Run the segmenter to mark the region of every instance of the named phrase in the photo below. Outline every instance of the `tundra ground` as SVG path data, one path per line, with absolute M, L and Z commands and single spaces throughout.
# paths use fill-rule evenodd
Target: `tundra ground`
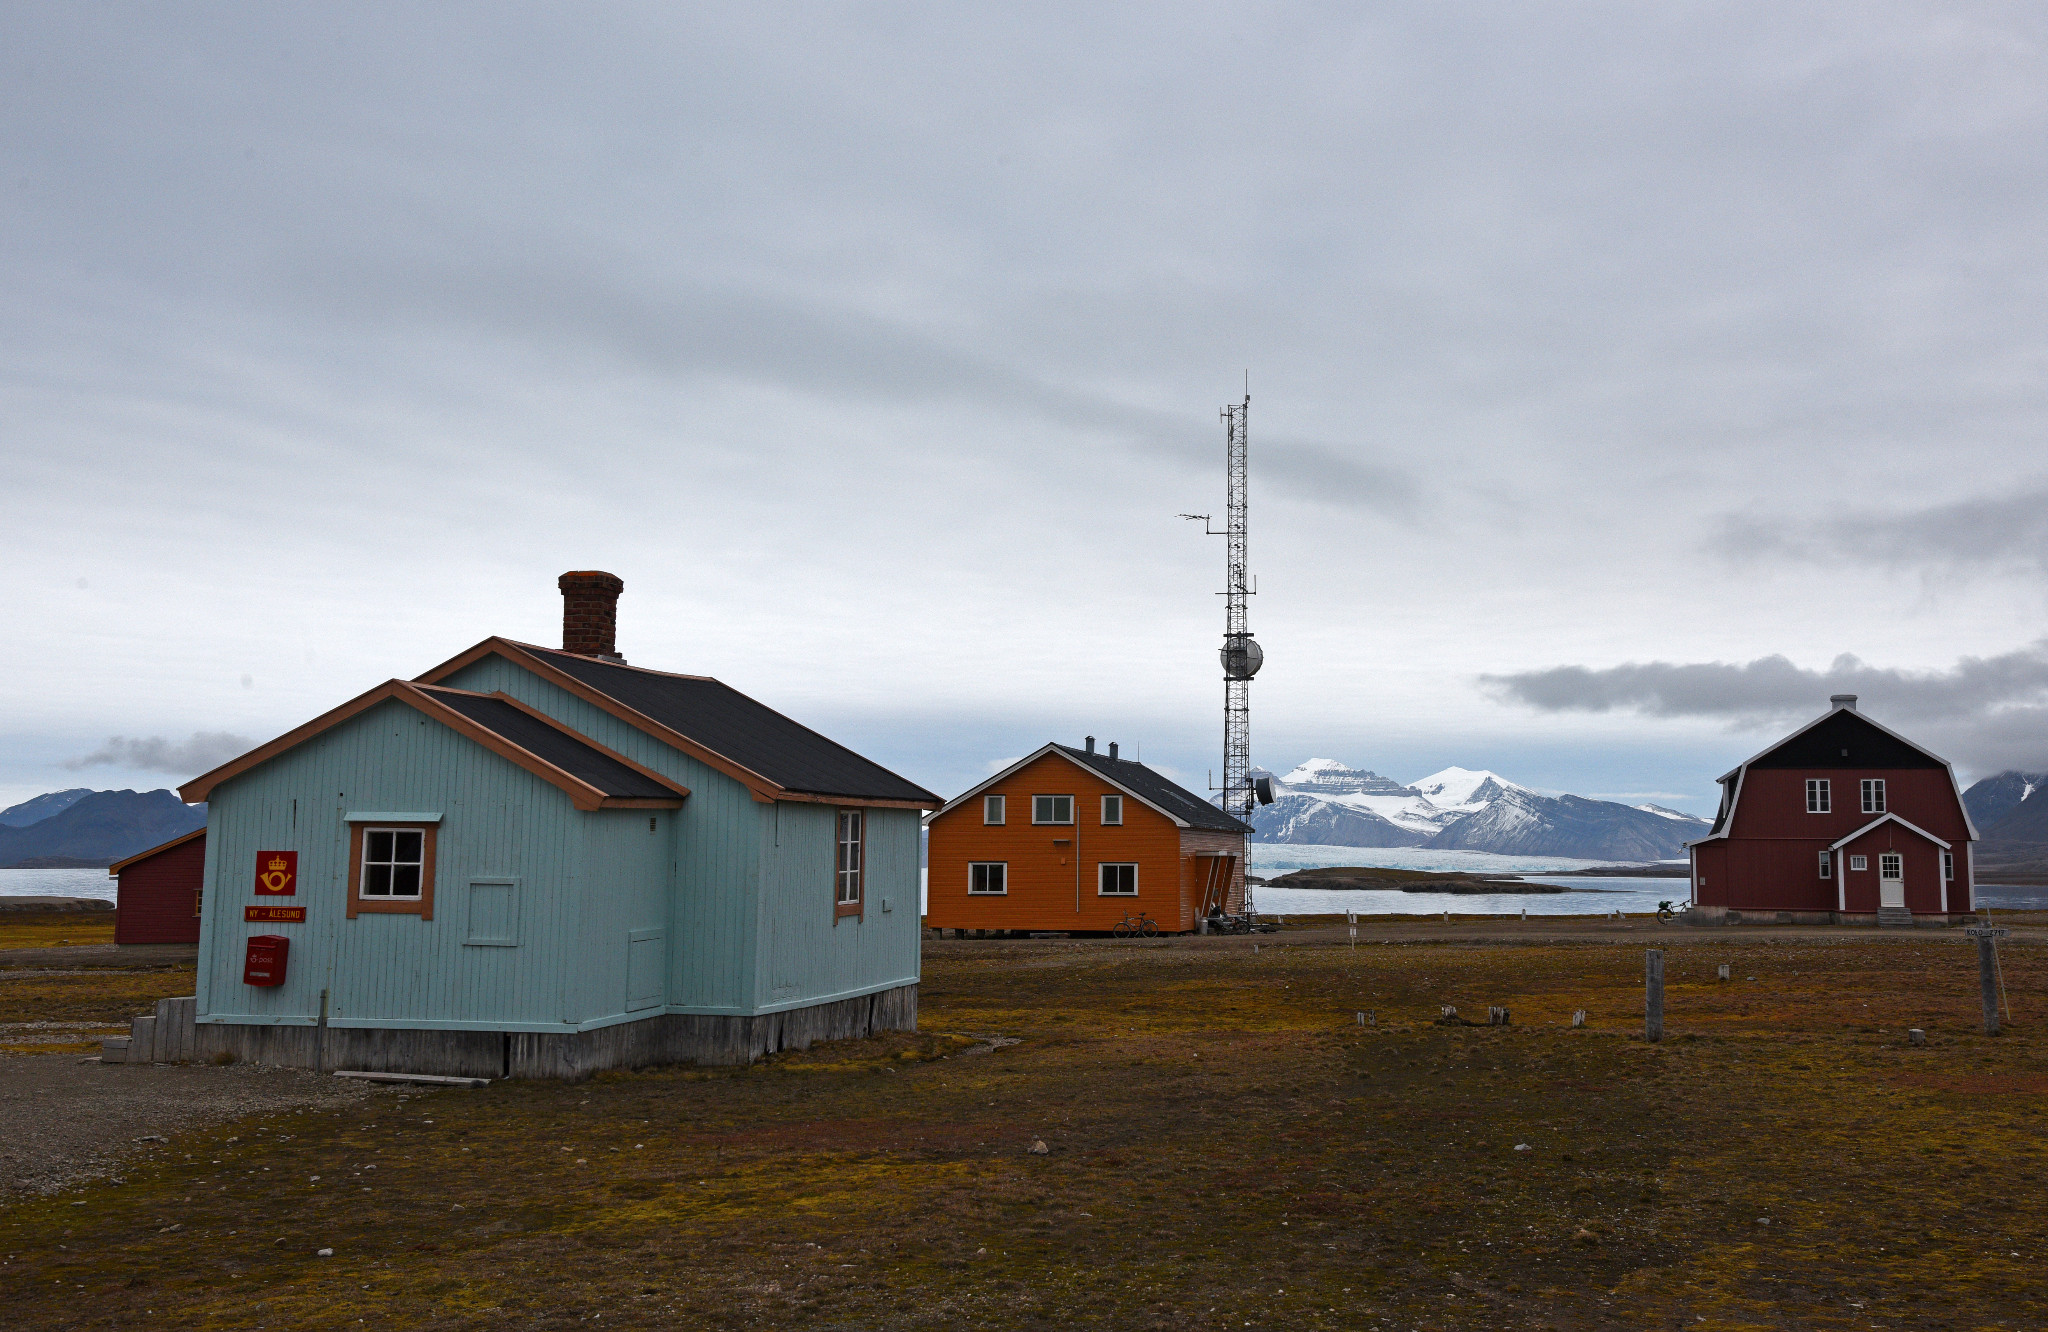
M 1180 943 L 942 941 L 927 944 L 920 1034 L 822 1046 L 740 1070 L 669 1069 L 607 1075 L 581 1085 L 512 1083 L 272 1114 L 142 1145 L 121 1178 L 0 1207 L 0 1286 L 11 1327 L 806 1327 L 844 1329 L 1039 1328 L 2038 1328 L 2048 1301 L 2048 1049 L 2040 1038 L 2048 949 L 2016 941 L 2005 954 L 2014 1020 L 1998 1038 L 1981 1035 L 1975 955 L 1954 932 L 1733 931 L 1667 942 L 1667 1040 L 1642 1042 L 1640 942 L 1344 944 L 1330 931 Z M 1441 1004 L 1472 1018 L 1506 1005 L 1509 1027 L 1436 1025 Z

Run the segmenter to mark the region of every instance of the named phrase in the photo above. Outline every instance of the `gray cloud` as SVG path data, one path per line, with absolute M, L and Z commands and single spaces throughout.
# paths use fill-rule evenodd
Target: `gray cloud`
M 196 732 L 186 742 L 174 743 L 162 737 L 111 737 L 99 748 L 85 755 L 64 761 L 60 766 L 73 771 L 91 767 L 106 766 L 193 776 L 211 769 L 253 748 L 254 742 L 245 737 L 225 732 Z
M 1499 698 L 1550 712 L 1631 711 L 1654 717 L 1723 719 L 1745 726 L 1818 713 L 1833 693 L 1857 693 L 1866 706 L 1902 720 L 1955 720 L 1979 718 L 1991 711 L 2048 702 L 2048 638 L 2022 649 L 1992 657 L 1963 659 L 1950 671 L 1919 672 L 1870 666 L 1851 654 L 1840 655 L 1824 670 L 1801 668 L 1780 654 L 1741 663 L 1630 663 L 1602 669 L 1573 665 L 1480 678 Z
M 1603 669 L 1573 666 L 1481 677 L 1481 684 L 1501 700 L 1553 713 L 1632 712 L 1655 718 L 1698 718 L 1725 721 L 1733 731 L 1787 725 L 1819 714 L 1833 693 L 1857 693 L 1860 707 L 1888 724 L 1907 728 L 1919 739 L 1978 773 L 2039 763 L 2048 757 L 2048 638 L 2027 647 L 1995 656 L 1964 658 L 1947 671 L 1911 671 L 1870 666 L 1850 654 L 1837 657 L 1825 670 L 1803 669 L 1779 654 L 1743 663 L 1630 663 Z
M 1995 567 L 2048 573 L 2048 485 L 2035 483 L 2015 493 L 1895 511 L 1864 509 L 1814 522 L 1735 515 L 1725 518 L 1712 543 L 1722 553 L 1740 561 L 1771 555 L 1830 565 L 1848 562 L 1885 567 Z

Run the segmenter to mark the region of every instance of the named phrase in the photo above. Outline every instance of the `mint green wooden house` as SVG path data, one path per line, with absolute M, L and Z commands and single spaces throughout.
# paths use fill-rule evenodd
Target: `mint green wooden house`
M 629 667 L 612 649 L 618 580 L 607 574 L 568 574 L 562 651 L 491 638 L 412 681 L 391 681 L 182 787 L 185 800 L 208 802 L 208 834 L 193 1051 L 295 1066 L 469 1076 L 584 1076 L 601 1068 L 689 1061 L 730 1064 L 813 1041 L 915 1027 L 919 963 L 919 824 L 940 798 L 713 679 Z M 249 960 L 256 936 L 287 939 L 281 978 Z

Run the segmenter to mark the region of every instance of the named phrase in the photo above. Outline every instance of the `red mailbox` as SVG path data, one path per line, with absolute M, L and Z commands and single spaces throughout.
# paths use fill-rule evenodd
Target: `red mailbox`
M 285 981 L 289 943 L 289 937 L 277 935 L 257 935 L 247 939 L 243 982 L 252 986 L 267 987 L 280 985 Z

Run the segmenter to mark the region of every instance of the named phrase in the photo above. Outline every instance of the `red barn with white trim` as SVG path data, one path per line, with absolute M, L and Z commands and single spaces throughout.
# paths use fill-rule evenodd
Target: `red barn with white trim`
M 206 828 L 200 828 L 110 865 L 108 873 L 117 880 L 116 944 L 197 943 L 200 937 L 200 912 L 205 860 Z
M 1759 920 L 1801 923 L 1943 923 L 1973 912 L 1972 845 L 1977 838 L 1950 763 L 1859 712 L 1855 695 L 1835 695 L 1829 712 L 1721 777 L 1721 804 L 1709 836 L 1691 844 L 1694 917 L 1709 922 Z

